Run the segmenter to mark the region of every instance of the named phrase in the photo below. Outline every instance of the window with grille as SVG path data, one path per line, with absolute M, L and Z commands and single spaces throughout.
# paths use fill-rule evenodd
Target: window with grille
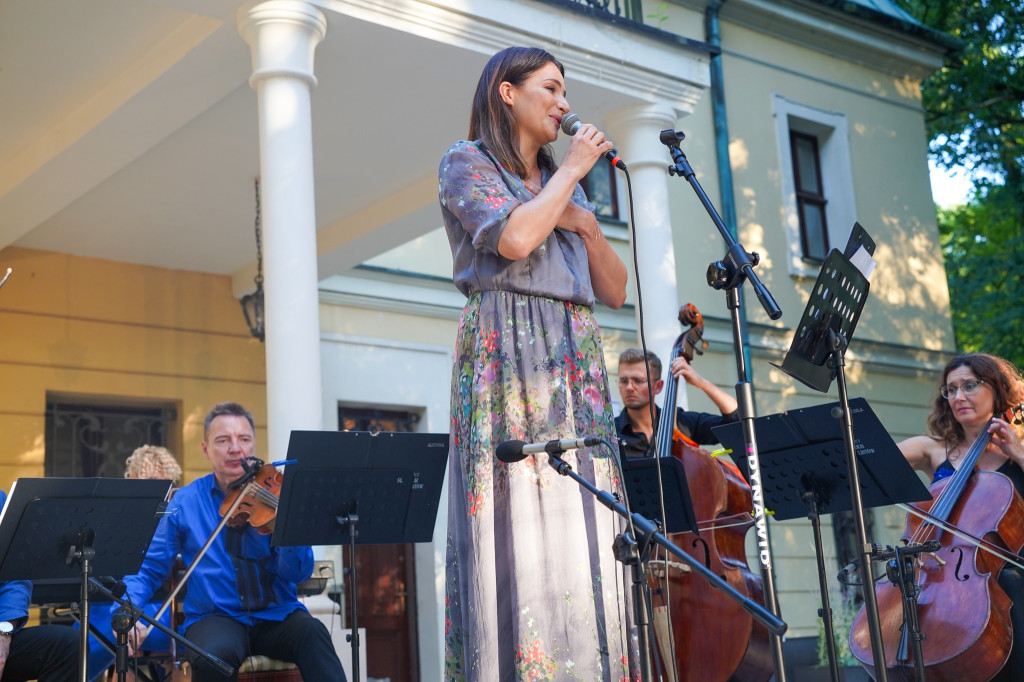
M 77 399 L 73 401 L 47 400 L 45 416 L 45 475 L 65 477 L 123 477 L 127 457 L 139 446 L 148 444 L 166 446 L 176 418 L 176 409 L 164 406 L 117 405 L 106 402 L 101 404 Z

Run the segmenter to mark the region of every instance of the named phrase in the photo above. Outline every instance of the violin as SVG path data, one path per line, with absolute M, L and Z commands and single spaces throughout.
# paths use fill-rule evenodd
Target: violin
M 265 464 L 259 459 L 251 458 L 251 462 L 247 461 L 242 464 L 247 473 L 232 484 L 232 490 L 228 493 L 219 510 L 222 517 L 228 516 L 227 526 L 235 528 L 240 527 L 248 523 L 260 534 L 267 535 L 273 533 L 283 477 L 273 464 Z
M 903 543 L 937 540 L 941 548 L 933 553 L 918 555 L 915 565 L 918 619 L 920 624 L 922 661 L 928 680 L 988 680 L 997 674 L 1007 662 L 1012 644 L 1011 601 L 996 580 L 1009 556 L 1017 555 L 1024 546 L 1024 502 L 1008 477 L 994 471 L 973 471 L 992 438 L 987 426 L 975 440 L 955 474 L 930 485 L 933 500 L 911 505 L 902 539 Z M 900 588 L 885 580 L 875 587 L 886 666 L 892 679 L 914 680 L 915 663 L 904 623 L 903 602 Z M 871 671 L 874 667 L 866 615 L 863 607 L 851 626 L 850 641 L 852 654 Z M 1018 422 L 1022 409 L 1019 405 L 1006 419 Z
M 671 643 L 659 642 L 662 649 L 673 649 L 678 680 L 764 682 L 774 672 L 768 633 L 739 603 L 681 565 L 667 562 L 655 586 L 666 602 L 663 608 L 669 612 L 672 636 Z M 764 605 L 762 578 L 750 571 L 746 558 L 745 535 L 753 524 L 751 491 L 736 467 L 700 448 L 675 427 L 678 380 L 670 376 L 655 439 L 660 456 L 673 456 L 682 461 L 691 493 L 698 526 L 697 532 L 669 534 L 669 539 L 743 594 Z M 708 346 L 703 339 L 703 319 L 697 308 L 688 303 L 679 310 L 679 323 L 690 326 L 676 341 L 670 358 L 681 356 L 691 361 Z

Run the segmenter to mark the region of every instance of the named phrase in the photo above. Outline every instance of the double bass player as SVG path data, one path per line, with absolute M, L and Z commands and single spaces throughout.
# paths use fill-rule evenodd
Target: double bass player
M 627 457 L 648 456 L 654 433 L 657 429 L 657 420 L 652 425 L 650 408 L 655 396 L 661 393 L 665 381 L 661 379 L 662 363 L 659 357 L 649 350 L 645 356 L 642 350 L 630 347 L 620 354 L 618 368 L 618 390 L 624 406 L 615 421 L 622 454 Z M 681 356 L 673 359 L 669 369 L 672 377 L 685 379 L 690 385 L 700 389 L 713 401 L 720 411 L 720 415 L 677 409 L 676 425 L 682 433 L 700 445 L 718 443 L 711 427 L 739 420 L 737 401 L 733 396 L 699 374 L 685 358 Z M 660 409 L 655 405 L 655 421 L 660 417 Z

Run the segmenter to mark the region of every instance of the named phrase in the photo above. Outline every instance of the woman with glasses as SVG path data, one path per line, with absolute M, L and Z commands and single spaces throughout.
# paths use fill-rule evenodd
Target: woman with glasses
M 1003 358 L 979 353 L 955 356 L 944 369 L 938 395 L 928 421 L 929 435 L 916 436 L 899 443 L 900 450 L 914 468 L 925 473 L 935 481 L 952 474 L 981 431 L 987 428 L 992 439 L 977 463 L 978 469 L 998 471 L 1011 477 L 1020 493 L 1024 494 L 1024 445 L 1021 441 L 1021 428 L 1003 419 L 1010 408 L 1024 402 L 1024 382 L 1019 371 Z
M 550 149 L 569 110 L 562 65 L 544 49 L 522 47 L 503 50 L 491 58 L 479 79 L 471 111 L 468 140 L 456 143 L 444 154 L 439 167 L 439 201 L 453 256 L 455 285 L 467 298 L 457 337 L 453 367 L 445 625 L 445 681 L 543 680 L 637 680 L 635 636 L 624 573 L 613 557 L 612 541 L 620 529 L 620 520 L 539 455 L 508 464 L 495 460 L 495 448 L 505 440 L 536 442 L 590 436 L 613 440 L 615 433 L 600 333 L 592 312 L 596 300 L 616 309 L 625 301 L 626 268 L 605 240 L 579 182 L 612 145 L 594 125 L 583 124 L 570 140 L 558 166 Z M 602 490 L 623 492 L 613 452 L 603 446 L 565 452 L 567 464 Z
M 897 444 L 912 467 L 928 475 L 934 481 L 953 475 L 980 433 L 987 429 L 991 436 L 991 440 L 977 461 L 976 469 L 1004 474 L 1011 480 L 1018 494 L 1024 497 L 1024 447 L 1021 425 L 1006 421 L 1006 412 L 1024 402 L 1024 382 L 1019 371 L 1005 359 L 992 355 L 977 353 L 955 356 L 944 368 L 938 394 L 927 423 L 931 435 L 923 435 L 910 438 Z M 1010 616 L 1013 629 L 1013 644 L 1009 659 L 995 680 L 1024 680 L 1024 572 L 1007 563 L 998 576 L 999 585 L 1012 601 Z

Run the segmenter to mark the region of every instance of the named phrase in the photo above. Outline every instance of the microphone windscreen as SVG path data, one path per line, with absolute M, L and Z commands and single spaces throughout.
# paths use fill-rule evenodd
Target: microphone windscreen
M 561 120 L 561 130 L 568 135 L 574 135 L 583 122 L 581 117 L 578 114 L 570 113 Z
M 511 440 L 500 443 L 496 449 L 496 458 L 505 463 L 514 463 L 526 458 L 527 455 L 523 453 L 523 448 L 526 444 L 522 441 L 516 440 Z

